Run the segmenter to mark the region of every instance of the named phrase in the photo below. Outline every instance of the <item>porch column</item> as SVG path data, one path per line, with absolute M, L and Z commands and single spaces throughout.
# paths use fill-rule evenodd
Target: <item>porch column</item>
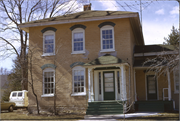
M 94 96 L 93 83 L 93 71 L 91 71 L 90 75 L 91 75 L 90 79 L 91 77 L 91 101 L 94 101 Z M 92 70 L 92 69 L 91 68 L 91 70 Z
M 122 84 L 122 91 L 121 96 L 122 98 L 120 99 L 125 100 L 126 100 L 126 73 L 124 65 L 121 66 L 121 70 Z
M 92 68 L 88 68 L 88 102 L 91 102 L 91 72 Z
M 167 70 L 168 82 L 168 97 L 170 101 L 171 99 L 171 86 L 170 73 L 168 68 Z

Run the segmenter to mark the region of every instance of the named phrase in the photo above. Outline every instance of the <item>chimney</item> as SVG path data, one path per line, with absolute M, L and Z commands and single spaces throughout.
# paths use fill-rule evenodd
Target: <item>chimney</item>
M 91 3 L 87 5 L 84 5 L 84 11 L 91 10 Z

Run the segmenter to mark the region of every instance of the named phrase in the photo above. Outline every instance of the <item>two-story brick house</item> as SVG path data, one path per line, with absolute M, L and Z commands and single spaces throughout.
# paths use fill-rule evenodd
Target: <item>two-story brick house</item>
M 87 103 L 112 101 L 116 102 L 116 100 L 126 101 L 127 100 L 129 104 L 132 102 L 137 101 L 137 93 L 142 93 L 135 90 L 139 90 L 138 81 L 135 76 L 134 59 L 134 46 L 144 46 L 144 41 L 138 13 L 134 12 L 116 11 L 93 11 L 89 10 L 82 12 L 35 21 L 27 23 L 21 24 L 20 28 L 29 33 L 29 49 L 32 50 L 38 49 L 33 54 L 34 61 L 33 62 L 33 69 L 34 87 L 38 97 L 41 109 L 49 107 L 53 107 L 55 90 L 57 98 L 56 106 L 69 110 L 81 109 L 86 110 Z M 29 108 L 33 108 L 36 104 L 31 88 L 29 88 Z M 30 72 L 28 79 L 31 79 Z M 140 74 L 138 78 L 142 76 Z M 143 97 L 142 100 L 146 100 Z M 137 75 L 138 70 L 136 72 Z

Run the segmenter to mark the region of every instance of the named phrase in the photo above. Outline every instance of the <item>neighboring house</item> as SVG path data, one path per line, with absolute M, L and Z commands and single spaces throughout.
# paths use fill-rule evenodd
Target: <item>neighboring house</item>
M 145 47 L 144 42 L 141 25 L 138 13 L 134 12 L 118 11 L 94 11 L 88 10 L 82 12 L 76 13 L 40 20 L 30 22 L 19 25 L 20 28 L 29 33 L 29 48 L 32 52 L 36 47 L 37 51 L 33 53 L 33 70 L 34 88 L 38 98 L 41 109 L 46 109 L 53 106 L 54 102 L 54 93 L 56 90 L 57 99 L 56 104 L 57 108 L 60 108 L 64 110 L 79 110 L 86 111 L 87 104 L 90 104 L 87 110 L 87 114 L 100 114 L 121 113 L 122 107 L 119 106 L 119 110 L 118 111 L 102 109 L 98 111 L 97 106 L 102 105 L 117 105 L 115 100 L 127 101 L 129 105 L 136 100 L 136 108 L 140 110 L 142 105 L 137 103 L 143 100 L 147 102 L 151 102 L 155 103 L 158 101 L 150 101 L 153 100 L 161 100 L 161 102 L 166 102 L 172 104 L 171 100 L 173 96 L 169 97 L 169 101 L 163 101 L 162 94 L 163 88 L 168 88 L 168 83 L 158 78 L 158 84 L 152 84 L 153 88 L 148 92 L 146 86 L 145 81 L 150 80 L 151 76 L 147 76 L 143 71 L 147 69 L 141 65 L 136 65 L 137 54 L 145 53 L 142 50 L 138 51 L 138 48 Z M 29 108 L 33 108 L 36 109 L 36 102 L 32 92 L 31 87 L 29 87 Z M 149 98 L 150 93 L 154 93 L 155 92 L 157 98 Z M 171 76 L 171 87 L 174 85 L 173 76 Z M 172 95 L 174 94 L 174 88 L 171 88 Z M 29 74 L 28 80 L 31 81 L 30 72 Z M 153 89 L 154 87 L 159 90 L 159 91 Z M 133 105 L 131 109 L 135 109 Z M 118 106 L 113 107 L 118 109 Z M 167 76 L 165 77 L 167 81 Z

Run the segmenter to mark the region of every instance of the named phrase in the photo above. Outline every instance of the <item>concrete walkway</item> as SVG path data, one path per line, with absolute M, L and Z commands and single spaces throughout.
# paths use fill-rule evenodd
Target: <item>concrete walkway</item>
M 117 114 L 115 115 L 87 115 L 84 117 L 84 121 L 85 119 L 86 121 L 89 120 L 107 120 L 112 119 L 110 120 L 123 119 L 124 118 L 124 114 Z M 158 115 L 158 112 L 135 112 L 137 113 L 133 113 L 125 114 L 125 118 L 139 117 L 146 116 L 154 115 Z M 83 121 L 83 120 L 79 120 L 82 121 Z

